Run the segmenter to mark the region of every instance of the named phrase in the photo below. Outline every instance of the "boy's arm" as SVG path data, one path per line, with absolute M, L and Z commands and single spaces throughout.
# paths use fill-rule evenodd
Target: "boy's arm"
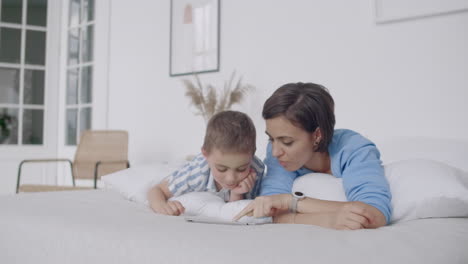
M 250 172 L 246 178 L 235 188 L 230 191 L 230 195 L 229 202 L 231 202 L 245 199 L 245 194 L 251 191 L 254 187 L 256 181 L 257 175 L 254 169 L 250 169 Z
M 179 215 L 183 213 L 185 209 L 179 201 L 166 201 L 173 196 L 168 187 L 168 180 L 163 180 L 162 182 L 152 187 L 148 193 L 148 200 L 149 204 L 153 211 L 157 213 L 169 215 Z
M 240 200 L 243 200 L 244 198 L 244 194 L 239 194 L 233 193 L 231 190 L 230 195 L 229 203 L 230 202 L 236 201 Z

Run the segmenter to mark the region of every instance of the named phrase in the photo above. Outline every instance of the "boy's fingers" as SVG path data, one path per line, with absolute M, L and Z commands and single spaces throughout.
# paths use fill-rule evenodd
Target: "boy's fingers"
M 175 202 L 175 203 L 177 207 L 180 214 L 183 214 L 185 210 L 184 206 L 178 201 Z
M 252 186 L 252 185 L 249 181 L 247 184 L 246 182 L 247 191 L 251 190 Z
M 255 170 L 254 172 L 253 170 L 249 176 L 254 182 L 256 178 L 256 175 L 257 177 Z
M 173 215 L 179 215 L 182 213 L 179 210 L 178 206 L 176 202 L 170 202 L 169 205 L 171 209 L 172 212 L 170 213 Z
M 173 215 L 171 207 L 169 205 L 165 207 L 164 210 L 166 215 Z
M 253 182 L 255 179 L 255 175 L 251 174 L 247 177 L 246 181 L 247 180 L 249 182 Z

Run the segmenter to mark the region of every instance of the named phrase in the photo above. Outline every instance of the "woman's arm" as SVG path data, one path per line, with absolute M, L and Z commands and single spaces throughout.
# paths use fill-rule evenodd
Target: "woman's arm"
M 280 223 L 310 224 L 336 229 L 350 229 L 352 230 L 364 228 L 377 228 L 385 225 L 386 223 L 385 217 L 377 208 L 361 202 L 339 202 L 320 200 L 311 198 L 307 198 L 298 202 L 298 213 L 285 213 L 274 216 L 274 222 Z
M 381 160 L 380 159 L 380 153 L 374 144 L 371 143 L 360 147 L 351 153 L 343 165 L 344 168 L 342 174 L 344 190 L 348 201 L 358 201 L 366 204 L 376 211 L 375 216 L 379 211 L 378 217 L 383 216 L 383 226 L 389 222 L 390 222 L 392 210 L 391 203 L 391 194 L 389 185 L 385 175 Z M 377 219 L 379 224 L 381 219 Z
M 277 194 L 279 195 L 263 196 L 258 197 L 238 214 L 234 219 L 236 221 L 246 215 L 257 217 L 272 216 L 275 223 L 287 223 L 308 224 L 337 229 L 347 229 L 376 228 L 385 225 L 385 218 L 381 212 L 373 206 L 360 202 L 338 202 L 307 198 L 299 201 L 297 205 L 297 213 L 288 213 L 293 197 L 289 194 Z

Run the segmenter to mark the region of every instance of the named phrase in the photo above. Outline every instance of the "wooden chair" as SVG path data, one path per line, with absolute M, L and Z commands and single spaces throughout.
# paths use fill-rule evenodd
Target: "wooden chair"
M 16 193 L 21 192 L 58 191 L 62 190 L 97 189 L 97 181 L 103 175 L 109 174 L 130 167 L 128 159 L 128 134 L 126 131 L 112 130 L 87 130 L 82 133 L 75 155 L 73 163 L 71 160 L 62 158 L 54 159 L 32 159 L 24 160 L 19 164 L 17 182 Z M 70 166 L 72 181 L 73 186 L 46 185 L 32 184 L 21 184 L 21 172 L 22 166 L 26 163 L 42 163 L 44 162 L 67 162 Z M 78 187 L 75 183 L 75 179 L 87 179 L 94 180 L 94 187 Z

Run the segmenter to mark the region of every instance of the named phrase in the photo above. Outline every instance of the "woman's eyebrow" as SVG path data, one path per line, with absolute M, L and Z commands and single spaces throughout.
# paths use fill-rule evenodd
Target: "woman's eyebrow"
M 281 136 L 279 137 L 276 138 L 282 140 L 285 139 L 295 139 L 293 137 L 287 136 Z M 266 130 L 265 132 L 268 136 L 269 138 L 273 138 Z

